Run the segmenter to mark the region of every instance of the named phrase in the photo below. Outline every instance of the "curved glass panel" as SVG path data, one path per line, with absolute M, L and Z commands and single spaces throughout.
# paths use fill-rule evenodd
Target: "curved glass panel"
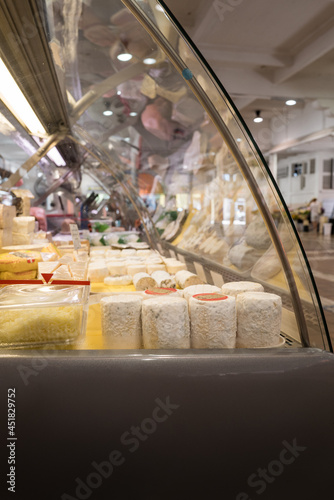
M 55 0 L 42 3 L 41 15 L 55 67 L 59 85 L 65 99 L 70 128 L 60 129 L 77 155 L 74 165 L 80 176 L 82 194 L 87 197 L 87 183 L 82 182 L 84 176 L 92 178 L 106 195 L 106 200 L 117 199 L 127 226 L 131 227 L 140 218 L 150 246 L 169 256 L 176 256 L 208 283 L 219 285 L 224 281 L 253 281 L 262 284 L 265 290 L 280 295 L 283 303 L 282 332 L 290 343 L 327 349 L 331 346 L 311 274 L 297 235 L 278 189 L 252 138 L 223 88 L 167 10 L 154 0 L 89 0 Z M 74 186 L 72 194 L 79 193 L 79 186 Z

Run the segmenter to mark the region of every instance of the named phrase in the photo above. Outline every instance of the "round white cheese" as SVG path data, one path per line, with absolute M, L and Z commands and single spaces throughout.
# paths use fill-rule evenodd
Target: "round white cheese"
M 230 297 L 222 294 L 212 293 L 199 293 L 189 298 L 189 309 L 191 328 L 191 346 L 194 348 L 207 349 L 220 348 L 234 348 L 236 344 L 236 301 L 234 297 Z
M 138 349 L 142 346 L 141 323 L 141 308 L 142 300 L 141 296 L 117 295 L 102 298 L 100 303 L 101 307 L 102 335 L 108 338 L 108 347 L 115 349 Z
M 137 263 L 132 263 L 129 265 L 127 265 L 127 274 L 131 276 L 135 276 L 134 275 L 142 272 L 145 273 L 146 271 L 146 265 L 144 264 Z
M 176 283 L 174 279 L 170 276 L 170 274 L 164 271 L 156 271 L 151 274 L 153 280 L 154 278 L 158 285 L 158 287 L 171 288 L 176 288 Z
M 187 269 L 185 263 L 180 262 L 175 259 L 172 259 L 167 262 L 166 261 L 167 270 L 169 273 L 174 275 L 175 274 L 180 271 L 185 270 Z
M 148 274 L 143 272 L 139 273 L 138 273 L 133 276 L 133 283 L 137 291 L 144 291 L 148 289 L 151 289 L 157 286 L 157 284 L 155 280 Z
M 142 318 L 143 340 L 144 348 L 149 349 L 167 349 L 190 348 L 190 329 L 187 302 L 182 298 L 171 296 L 160 298 L 154 298 L 143 301 L 142 308 Z
M 280 338 L 281 319 L 282 313 L 282 304 L 281 299 L 278 295 L 262 292 L 245 292 L 238 295 L 236 299 L 237 303 L 237 347 L 269 347 L 279 344 Z
M 240 293 L 249 292 L 261 292 L 265 291 L 262 285 L 258 283 L 246 281 L 242 281 L 238 282 L 233 282 L 225 283 L 221 288 L 222 293 L 223 293 L 230 296 L 236 296 Z
M 205 284 L 201 284 L 199 285 L 193 285 L 188 287 L 183 290 L 183 296 L 188 302 L 190 298 L 190 297 L 196 294 L 203 293 L 221 293 L 221 289 L 218 287 L 213 285 Z
M 151 274 L 156 271 L 165 271 L 166 269 L 165 264 L 161 263 L 147 263 L 146 261 L 146 269 L 148 274 Z
M 203 284 L 203 280 L 200 278 L 195 274 L 185 270 L 181 270 L 183 271 L 178 271 L 175 275 L 175 279 L 178 286 L 183 289 L 189 286 L 200 284 Z
M 108 261 L 107 266 L 109 273 L 112 276 L 117 276 L 126 275 L 127 273 L 127 267 L 125 263 L 126 262 L 122 262 L 114 261 L 112 262 Z

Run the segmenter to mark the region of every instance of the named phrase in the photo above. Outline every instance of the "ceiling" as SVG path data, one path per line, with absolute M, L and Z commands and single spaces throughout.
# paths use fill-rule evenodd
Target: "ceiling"
M 257 126 L 253 122 L 256 110 L 261 110 L 261 115 L 269 121 L 279 113 L 287 113 L 285 102 L 288 98 L 297 100 L 297 107 L 301 109 L 310 102 L 316 108 L 326 110 L 326 116 L 334 117 L 334 0 L 328 0 L 235 0 L 181 0 L 164 0 L 167 5 L 201 51 L 227 90 L 255 137 L 257 133 Z M 326 145 L 333 148 L 333 141 L 331 137 Z

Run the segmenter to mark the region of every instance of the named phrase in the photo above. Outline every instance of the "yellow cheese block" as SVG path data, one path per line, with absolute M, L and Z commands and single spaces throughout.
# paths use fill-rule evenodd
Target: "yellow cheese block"
M 14 273 L 33 270 L 37 270 L 38 266 L 38 262 L 41 262 L 41 257 L 40 252 L 30 251 L 26 251 L 22 252 L 13 252 L 0 254 L 0 271 L 8 271 Z
M 0 280 L 26 280 L 35 279 L 37 275 L 37 271 L 36 269 L 32 269 L 32 270 L 20 272 L 0 271 Z
M 13 219 L 16 215 L 16 210 L 15 206 L 9 206 L 1 204 L 0 205 L 0 228 L 11 228 Z

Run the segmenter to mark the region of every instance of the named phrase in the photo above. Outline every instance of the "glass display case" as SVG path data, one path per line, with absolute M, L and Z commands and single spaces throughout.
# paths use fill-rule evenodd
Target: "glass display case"
M 113 473 L 114 492 L 120 498 L 132 498 L 137 490 L 139 498 L 202 498 L 206 491 L 209 498 L 216 498 L 222 468 L 233 469 L 222 494 L 241 500 L 251 498 L 253 483 L 246 480 L 252 470 L 272 460 L 285 448 L 299 461 L 287 491 L 287 480 L 279 478 L 266 498 L 280 498 L 289 491 L 299 496 L 305 448 L 311 452 L 305 466 L 328 472 L 326 456 L 334 442 L 323 432 L 308 432 L 306 422 L 320 426 L 334 416 L 334 408 L 329 399 L 331 379 L 334 369 L 332 346 L 312 272 L 291 217 L 268 166 L 228 94 L 167 7 L 157 0 L 19 0 L 0 4 L 0 62 L 15 81 L 29 108 L 15 107 L 15 93 L 8 94 L 0 88 L 0 146 L 10 139 L 21 152 L 8 172 L 3 165 L 0 194 L 4 203 L 10 204 L 10 192 L 20 181 L 34 192 L 34 207 L 43 206 L 55 227 L 68 217 L 82 229 L 114 225 L 160 254 L 163 261 L 171 258 L 184 264 L 184 268 L 204 282 L 220 289 L 224 283 L 248 282 L 261 285 L 263 291 L 279 297 L 282 305 L 281 336 L 285 347 L 278 349 L 144 349 L 116 350 L 95 330 L 100 321 L 99 299 L 120 289 L 92 282 L 86 341 L 51 349 L 0 350 L 0 367 L 10 386 L 17 384 L 22 413 L 29 412 L 29 397 L 33 397 L 44 415 L 42 429 L 49 435 L 52 418 L 39 399 L 42 393 L 57 421 L 55 436 L 73 436 L 75 445 L 68 455 L 79 467 L 73 474 L 70 459 L 63 459 L 63 479 L 58 479 L 41 463 L 41 481 L 36 498 L 88 498 L 94 490 L 94 498 L 106 498 L 112 487 L 103 481 Z M 88 235 L 92 245 L 121 248 L 126 239 Z M 35 425 L 20 424 L 26 460 L 31 448 L 30 431 L 37 431 Z M 329 488 L 325 480 L 321 486 L 311 479 L 306 490 L 314 495 Z M 197 489 L 192 473 L 202 464 L 203 457 L 211 457 L 201 471 Z M 155 431 L 166 414 L 166 430 L 159 436 Z M 238 427 L 238 445 L 225 433 Z M 162 471 L 172 466 L 173 476 L 167 485 Z M 71 430 L 65 424 L 65 405 L 70 406 Z M 142 462 L 152 467 L 151 481 L 145 477 Z M 107 456 L 110 472 L 106 476 L 100 462 Z M 132 433 L 134 418 L 142 430 L 141 436 Z M 103 434 L 109 430 L 113 444 L 104 442 Z M 322 459 L 315 465 L 318 448 L 325 450 Z M 97 417 L 94 437 L 92 429 L 98 407 L 102 410 Z M 134 479 L 129 487 L 122 483 L 129 475 Z M 316 399 L 308 405 L 305 401 L 310 394 Z M 56 447 L 53 437 L 48 435 L 47 442 Z M 122 446 L 116 457 L 109 452 Z M 246 449 L 241 460 L 238 446 Z M 49 482 L 57 483 L 50 495 Z M 32 461 L 38 460 L 37 452 L 32 451 Z M 30 111 L 36 121 L 27 122 Z M 273 466 L 272 478 L 279 475 Z M 124 288 L 129 295 L 135 288 Z M 107 400 L 103 387 L 110 391 Z

